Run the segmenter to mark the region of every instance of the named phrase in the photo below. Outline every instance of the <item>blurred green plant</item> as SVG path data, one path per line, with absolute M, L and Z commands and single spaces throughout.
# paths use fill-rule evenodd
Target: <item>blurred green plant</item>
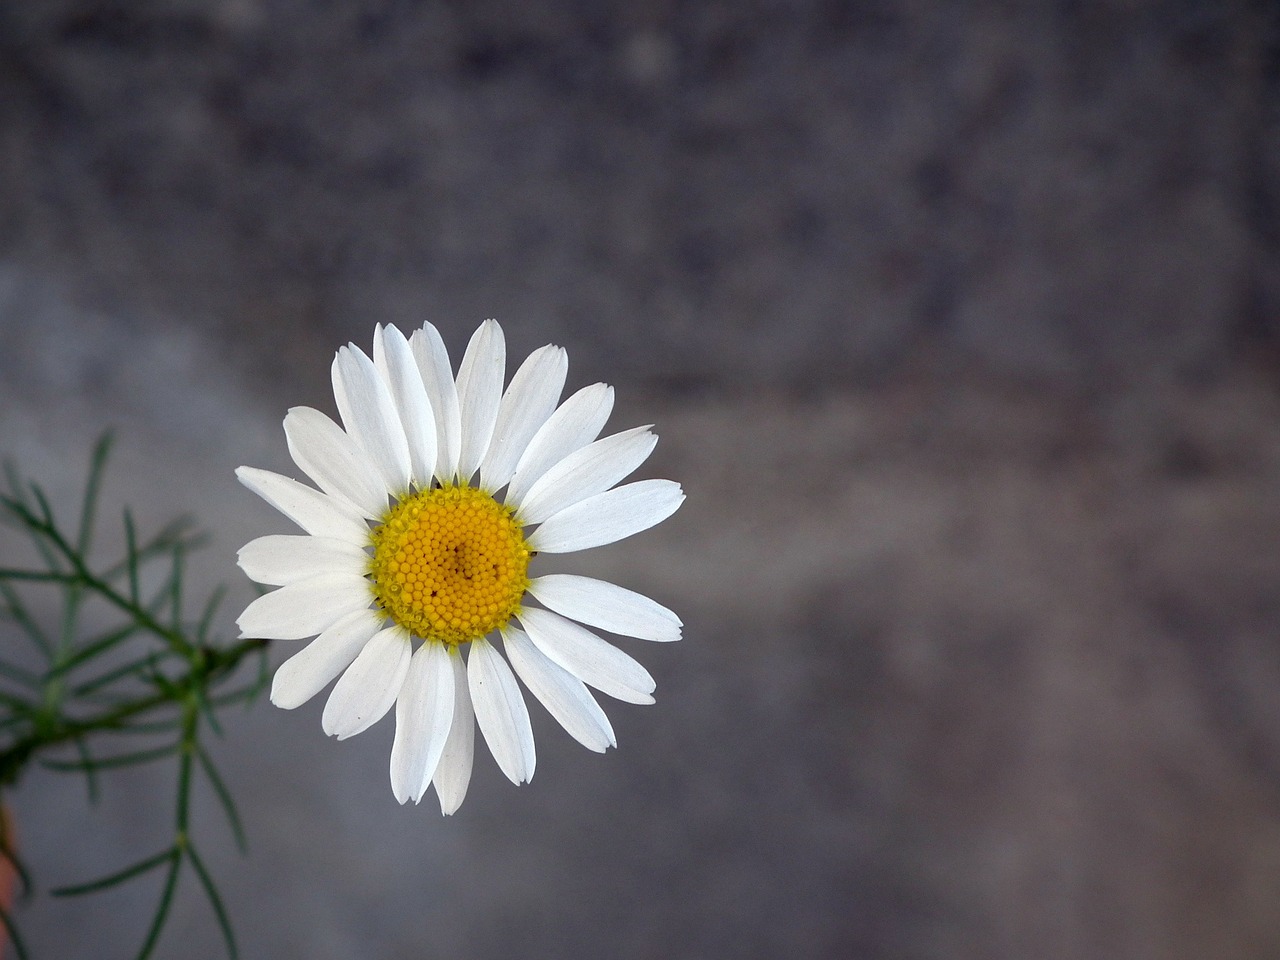
M 208 732 L 221 735 L 217 712 L 230 704 L 251 702 L 269 682 L 264 640 L 244 640 L 222 647 L 209 636 L 223 590 L 214 591 L 193 619 L 184 612 L 184 559 L 205 540 L 187 519 L 180 519 L 140 541 L 130 511 L 124 510 L 124 553 L 116 561 L 98 565 L 90 561 L 103 474 L 112 440 L 107 434 L 94 447 L 79 519 L 72 532 L 61 525 L 41 488 L 23 480 L 11 463 L 4 464 L 9 491 L 0 496 L 0 521 L 25 532 L 35 548 L 32 567 L 0 567 L 0 620 L 13 627 L 0 643 L 0 797 L 14 788 L 30 765 L 85 776 L 90 802 L 97 800 L 102 772 L 168 761 L 176 766 L 173 840 L 166 848 L 101 878 L 51 890 L 53 896 L 74 897 L 101 891 L 160 870 L 165 874 L 158 902 L 137 957 L 143 960 L 153 952 L 167 919 L 182 869 L 189 865 L 207 898 L 231 958 L 238 956 L 234 936 L 221 896 L 189 832 L 192 785 L 198 773 L 205 777 L 224 810 L 237 845 L 244 851 L 245 839 L 236 806 L 205 745 Z M 17 873 L 24 897 L 33 891 L 32 876 L 10 841 L 12 831 L 0 826 L 0 855 Z M 20 959 L 29 956 L 8 904 L 1 904 L 0 919 Z M 113 624 L 104 631 L 85 629 L 85 604 L 106 605 Z M 52 590 L 61 602 L 34 604 L 32 593 Z M 239 680 L 246 660 L 257 660 L 253 678 Z M 57 609 L 45 624 L 37 611 Z

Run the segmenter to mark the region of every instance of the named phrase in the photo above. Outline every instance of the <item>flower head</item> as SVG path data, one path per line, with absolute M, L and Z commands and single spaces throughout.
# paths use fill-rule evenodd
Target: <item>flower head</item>
M 568 370 L 565 350 L 549 345 L 530 354 L 504 389 L 505 345 L 500 325 L 490 319 L 473 334 L 455 379 L 443 341 L 431 323 L 406 338 L 396 327 L 376 327 L 372 359 L 352 344 L 337 351 L 331 374 L 341 425 L 311 407 L 293 407 L 283 421 L 291 457 L 319 489 L 265 470 L 241 466 L 240 481 L 299 525 L 305 536 L 265 535 L 241 548 L 238 563 L 253 580 L 280 588 L 253 601 L 237 620 L 243 636 L 282 640 L 316 638 L 277 669 L 270 699 L 287 710 L 301 705 L 337 678 L 322 715 L 324 732 L 342 739 L 362 732 L 395 707 L 396 729 L 389 773 L 397 801 L 418 800 L 434 782 L 444 814 L 455 811 L 465 796 L 472 768 L 476 724 L 502 770 L 516 784 L 532 778 L 536 755 L 529 718 L 516 676 L 576 740 L 599 753 L 616 744 L 611 725 L 587 686 L 631 703 L 651 703 L 654 680 L 639 663 L 587 627 L 654 641 L 679 640 L 681 623 L 674 613 L 646 597 L 602 580 L 568 575 L 531 576 L 534 555 L 574 552 L 620 540 L 667 519 L 684 500 L 680 485 L 660 478 L 617 485 L 647 459 L 658 439 L 644 426 L 596 440 L 612 410 L 613 390 L 601 383 L 586 387 L 559 403 Z

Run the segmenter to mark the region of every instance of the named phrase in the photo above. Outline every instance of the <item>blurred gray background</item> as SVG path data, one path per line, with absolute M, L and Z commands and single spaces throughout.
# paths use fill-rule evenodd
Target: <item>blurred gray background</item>
M 1199 0 L 950 4 L 937 2 L 306 2 L 302 0 L 1 0 L 0 27 L 0 448 L 69 507 L 94 436 L 119 428 L 106 517 L 128 501 L 150 527 L 191 510 L 215 536 L 193 571 L 196 592 L 231 583 L 223 633 L 252 592 L 232 563 L 242 542 L 289 525 L 233 481 L 239 463 L 289 470 L 280 423 L 289 404 L 332 410 L 327 363 L 340 343 L 370 344 L 374 322 L 438 323 L 456 352 L 481 318 L 502 320 L 513 360 L 548 340 L 569 348 L 571 389 L 603 378 L 620 388 L 613 429 L 654 421 L 663 440 L 643 475 L 679 478 L 690 500 L 656 531 L 543 570 L 592 570 L 655 596 L 685 618 L 681 645 L 626 644 L 658 677 L 655 707 L 608 703 L 621 749 L 590 755 L 533 706 L 540 762 L 532 785 L 512 788 L 482 750 L 470 796 L 456 817 L 393 803 L 386 772 L 392 722 L 341 745 L 322 736 L 319 701 L 291 714 L 264 704 L 229 717 L 217 754 L 242 808 L 252 851 L 240 858 L 206 790 L 197 796 L 200 837 L 248 958 L 1137 958 L 1280 956 L 1280 12 L 1274 4 Z M 41 889 L 92 877 L 164 846 L 171 821 L 168 769 L 110 778 L 96 808 L 76 780 L 34 772 L 10 800 Z M 144 882 L 79 904 L 38 897 L 20 913 L 38 957 L 130 957 L 157 889 Z M 216 928 L 188 874 L 159 957 L 220 957 Z

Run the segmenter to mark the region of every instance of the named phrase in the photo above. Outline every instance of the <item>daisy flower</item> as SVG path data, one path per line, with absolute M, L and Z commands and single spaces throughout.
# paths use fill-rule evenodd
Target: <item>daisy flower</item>
M 655 682 L 641 664 L 587 628 L 653 641 L 678 641 L 682 623 L 674 613 L 647 597 L 602 580 L 559 573 L 530 577 L 530 561 L 537 555 L 575 552 L 621 540 L 667 519 L 685 498 L 677 482 L 655 478 L 617 485 L 647 459 L 658 440 L 647 425 L 597 439 L 613 407 L 613 388 L 594 383 L 559 403 L 567 373 L 567 352 L 551 344 L 531 353 L 504 388 L 505 344 L 500 325 L 489 319 L 473 334 L 455 378 L 443 341 L 431 323 L 406 338 L 395 326 L 376 327 L 372 359 L 353 344 L 338 350 L 331 371 L 340 425 L 312 407 L 292 407 L 283 422 L 290 455 L 317 488 L 250 466 L 236 470 L 240 481 L 304 530 L 306 535 L 266 535 L 241 549 L 238 562 L 250 579 L 279 588 L 251 602 L 237 621 L 244 637 L 312 641 L 277 669 L 270 698 L 279 708 L 295 709 L 337 679 L 322 714 L 323 731 L 342 739 L 358 734 L 396 708 L 389 780 L 398 802 L 418 801 L 433 783 L 445 815 L 459 808 L 470 781 L 476 725 L 504 774 L 518 785 L 534 775 L 535 750 L 530 721 L 517 676 L 573 738 L 598 753 L 617 743 L 610 724 L 588 687 L 631 703 L 651 703 Z

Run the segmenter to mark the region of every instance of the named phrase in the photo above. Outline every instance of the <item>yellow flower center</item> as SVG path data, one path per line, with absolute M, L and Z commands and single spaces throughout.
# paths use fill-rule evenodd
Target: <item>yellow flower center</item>
M 378 604 L 394 621 L 419 636 L 455 645 L 483 636 L 506 623 L 516 611 L 528 585 L 527 568 L 531 552 L 510 509 L 497 503 L 489 494 L 468 486 L 443 486 L 411 494 L 390 509 L 371 534 L 374 551 L 371 566 L 374 594 Z

